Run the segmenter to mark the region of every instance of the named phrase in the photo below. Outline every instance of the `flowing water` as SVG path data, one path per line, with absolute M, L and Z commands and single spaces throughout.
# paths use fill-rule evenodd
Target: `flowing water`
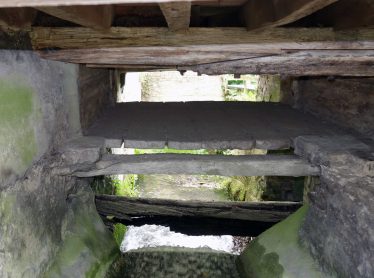
M 242 242 L 248 242 L 248 238 L 240 238 L 229 235 L 217 236 L 190 236 L 170 231 L 169 227 L 154 225 L 146 225 L 139 227 L 135 227 L 129 226 L 124 239 L 121 245 L 121 251 L 124 252 L 141 248 L 166 246 L 196 248 L 209 248 L 215 250 L 222 251 L 234 254 L 239 254 L 242 250 Z M 211 176 L 183 175 L 174 176 L 168 175 L 145 175 L 139 177 L 139 196 L 145 198 L 156 198 L 182 200 L 217 201 L 227 201 L 227 197 L 221 188 L 221 182 L 225 179 L 222 177 Z

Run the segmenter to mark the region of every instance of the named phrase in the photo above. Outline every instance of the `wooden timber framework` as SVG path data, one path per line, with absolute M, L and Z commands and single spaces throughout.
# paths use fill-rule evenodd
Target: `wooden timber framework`
M 31 46 L 42 58 L 83 65 L 92 68 L 117 69 L 124 72 L 158 70 L 192 70 L 202 74 L 278 74 L 290 76 L 374 76 L 374 1 L 368 0 L 131 0 L 1 0 L 0 5 L 0 29 L 11 34 L 20 31 L 27 34 Z M 126 173 L 245 175 L 304 176 L 319 175 L 319 165 L 313 165 L 298 155 L 230 156 L 156 155 L 122 156 L 105 153 L 106 148 L 117 147 L 143 148 L 210 149 L 244 149 L 259 148 L 273 150 L 291 148 L 295 139 L 301 136 L 345 136 L 344 132 L 286 106 L 271 104 L 236 104 L 189 103 L 183 104 L 141 104 L 119 105 L 104 113 L 83 137 L 71 142 L 60 151 L 65 164 L 55 170 L 56 174 L 77 176 L 81 178 Z M 105 221 L 137 225 L 148 223 L 167 224 L 176 230 L 192 234 L 210 234 L 257 235 L 295 211 L 301 203 L 223 203 L 175 202 L 168 200 L 131 199 L 108 196 L 96 196 L 97 209 Z M 259 119 L 269 124 L 266 129 L 255 126 Z
M 117 69 L 124 71 L 138 71 L 171 69 L 183 71 L 193 70 L 203 74 L 222 74 L 226 73 L 241 74 L 279 74 L 297 76 L 374 76 L 374 62 L 374 5 L 372 0 L 285 0 L 281 1 L 243 0 L 94 0 L 44 0 L 40 1 L 6 0 L 0 2 L 0 25 L 5 29 L 18 29 L 27 31 L 31 38 L 32 46 L 43 58 L 86 65 L 90 67 Z M 128 17 L 137 22 L 134 26 L 128 27 Z

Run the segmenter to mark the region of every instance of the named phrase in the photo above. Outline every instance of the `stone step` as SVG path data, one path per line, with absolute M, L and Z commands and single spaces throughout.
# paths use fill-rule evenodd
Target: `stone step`
M 204 277 L 227 278 L 227 277 L 238 278 L 240 277 L 236 267 L 237 256 L 229 253 L 215 251 L 205 248 L 196 249 L 176 247 L 158 247 L 156 248 L 144 248 L 127 252 L 123 254 L 119 260 L 112 266 L 106 277 L 139 277 L 168 278 L 183 277 L 187 278 Z
M 286 105 L 275 103 L 233 102 L 197 102 L 175 103 L 153 103 L 141 102 L 139 103 L 122 103 L 108 109 L 98 121 L 87 131 L 85 135 L 105 138 L 107 142 L 114 142 L 113 146 L 107 147 L 118 147 L 118 141 L 123 142 L 125 148 L 154 149 L 162 149 L 166 146 L 175 149 L 250 149 L 254 148 L 263 149 L 278 149 L 289 148 L 296 137 L 306 135 L 329 135 L 340 134 L 335 128 L 310 115 L 305 114 Z
M 237 156 L 231 155 L 201 155 L 179 154 L 156 154 L 134 155 L 110 155 L 103 155 L 100 160 L 87 169 L 73 171 L 72 175 L 79 177 L 89 177 L 105 175 L 134 174 L 183 174 L 190 175 L 199 174 L 229 176 L 308 176 L 319 175 L 320 171 L 319 167 L 313 166 L 306 161 L 294 155 L 241 155 Z

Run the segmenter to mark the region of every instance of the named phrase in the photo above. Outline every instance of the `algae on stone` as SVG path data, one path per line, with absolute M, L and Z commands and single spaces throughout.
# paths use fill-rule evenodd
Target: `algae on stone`
M 37 151 L 37 147 L 32 123 L 34 107 L 33 96 L 33 89 L 21 83 L 17 80 L 0 80 L 0 162 L 1 160 L 0 170 L 1 176 L 5 178 L 13 174 L 21 175 L 31 163 Z
M 293 278 L 306 277 L 310 278 L 325 277 L 331 277 L 321 271 L 319 266 L 316 261 L 312 258 L 309 252 L 301 243 L 299 237 L 299 231 L 308 209 L 307 205 L 303 207 L 283 221 L 277 224 L 256 238 L 246 249 L 239 258 L 238 265 L 241 270 L 244 277 L 269 278 L 284 277 Z
M 53 264 L 45 275 L 45 278 L 51 278 L 74 277 L 75 273 L 85 273 L 85 278 L 103 278 L 107 270 L 112 263 L 119 255 L 119 249 L 110 233 L 99 219 L 94 207 L 93 203 L 88 200 L 81 202 L 91 194 L 83 191 L 72 200 L 71 209 L 71 214 L 74 218 L 74 223 L 71 227 L 67 227 L 65 232 L 66 236 L 63 240 L 63 244 Z

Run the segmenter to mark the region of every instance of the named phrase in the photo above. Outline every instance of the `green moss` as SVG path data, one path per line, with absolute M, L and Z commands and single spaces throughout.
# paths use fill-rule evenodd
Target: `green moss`
M 93 208 L 86 208 L 82 205 L 77 207 L 74 211 L 75 219 L 74 227 L 67 232 L 67 236 L 64 240 L 61 248 L 57 255 L 53 264 L 45 275 L 45 277 L 73 277 L 77 273 L 85 273 L 85 277 L 90 278 L 96 278 L 103 277 L 110 265 L 119 255 L 119 248 L 115 243 L 111 235 L 100 221 Z
M 308 251 L 300 244 L 299 235 L 299 231 L 308 209 L 307 205 L 303 207 L 283 221 L 274 226 L 262 234 L 254 241 L 249 245 L 240 257 L 239 264 L 245 277 L 269 278 L 276 277 L 288 277 L 292 278 L 305 277 L 311 278 L 316 277 L 328 277 L 320 271 L 319 267 L 313 259 Z
M 20 173 L 26 169 L 31 163 L 34 157 L 37 152 L 37 148 L 32 124 L 34 107 L 33 98 L 33 89 L 23 84 L 17 79 L 11 80 L 0 80 L 0 145 L 3 149 L 0 153 L 0 159 L 3 163 L 3 167 L 9 168 L 17 173 Z
M 120 246 L 124 238 L 126 231 L 127 231 L 127 227 L 125 225 L 121 224 L 117 223 L 119 224 L 115 224 L 114 227 L 113 235 L 118 246 Z
M 2 225 L 5 225 L 11 223 L 14 213 L 13 209 L 14 205 L 16 202 L 16 197 L 13 195 L 4 194 L 0 194 L 0 217 Z

